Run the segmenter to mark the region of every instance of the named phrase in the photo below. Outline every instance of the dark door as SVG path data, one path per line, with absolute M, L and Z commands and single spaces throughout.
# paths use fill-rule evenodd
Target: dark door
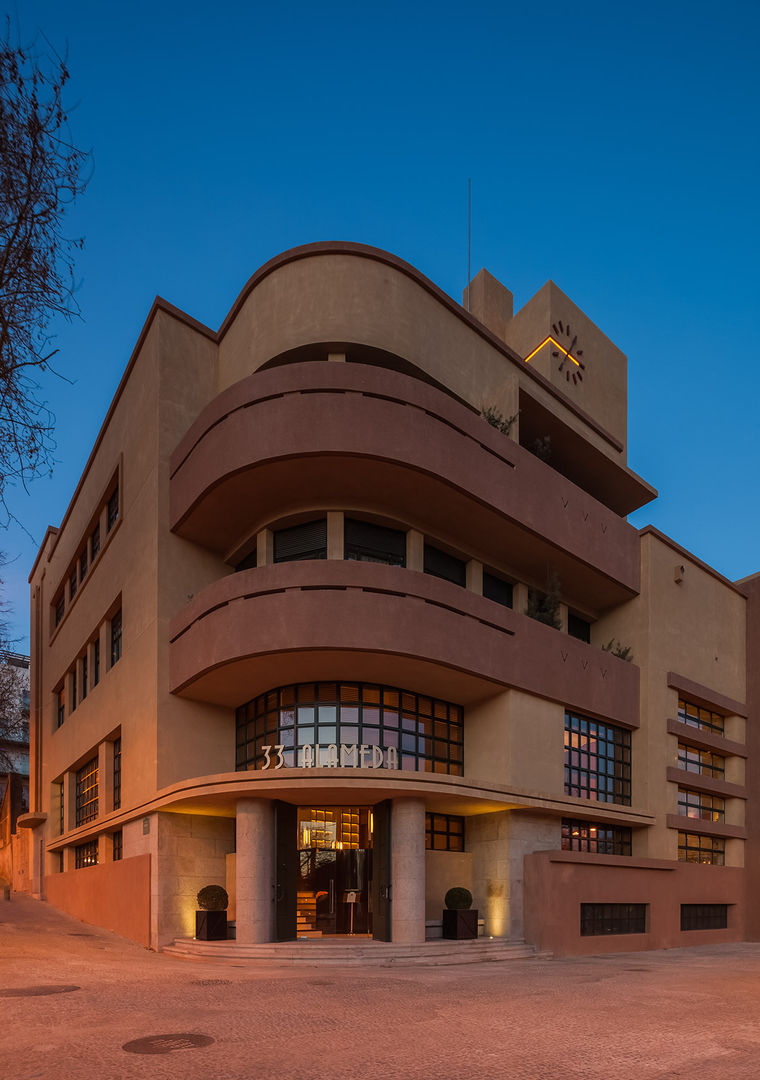
M 391 800 L 386 800 L 375 805 L 373 809 L 374 826 L 373 831 L 372 889 L 373 936 L 375 940 L 391 941 Z
M 297 818 L 297 807 L 277 800 L 274 805 L 275 811 L 275 856 L 276 940 L 281 941 L 294 940 L 297 935 L 297 920 L 296 916 L 298 881 Z

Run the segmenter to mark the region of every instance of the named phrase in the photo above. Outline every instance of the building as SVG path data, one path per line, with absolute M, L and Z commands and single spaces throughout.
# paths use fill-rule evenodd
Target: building
M 760 862 L 752 825 L 757 803 L 749 768 L 757 737 L 748 721 L 758 708 L 759 578 L 732 583 L 653 528 L 633 529 L 625 516 L 657 495 L 627 464 L 627 363 L 625 355 L 550 281 L 515 315 L 510 291 L 483 270 L 472 283 L 465 309 L 403 261 L 374 248 L 337 242 L 296 248 L 268 262 L 249 280 L 217 333 L 158 299 L 148 317 L 63 522 L 49 529 L 32 570 L 32 809 L 26 817 L 36 896 L 157 948 L 193 930 L 196 891 L 208 883 L 228 886 L 239 941 L 258 942 L 353 930 L 407 943 L 435 934 L 447 888 L 470 887 L 487 935 L 524 938 L 560 954 L 738 940 L 759 934 L 754 888 Z
M 29 656 L 6 651 L 0 657 L 0 889 L 6 883 L 22 890 L 27 886 L 28 867 L 17 856 L 18 851 L 25 856 L 28 846 L 17 837 L 17 819 L 29 809 L 29 715 L 30 695 Z

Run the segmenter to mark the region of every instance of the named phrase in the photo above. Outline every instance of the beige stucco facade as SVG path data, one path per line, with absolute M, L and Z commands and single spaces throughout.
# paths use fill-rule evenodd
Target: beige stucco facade
M 472 283 L 469 312 L 401 260 L 369 247 L 313 244 L 275 258 L 250 279 L 218 333 L 158 300 L 153 307 L 63 522 L 49 530 L 32 571 L 32 745 L 29 888 L 39 897 L 157 947 L 194 932 L 195 893 L 209 883 L 227 887 L 239 941 L 254 942 L 345 931 L 344 897 L 355 890 L 359 931 L 409 943 L 439 932 L 443 895 L 453 885 L 470 888 L 487 936 L 522 938 L 560 953 L 734 939 L 758 933 L 744 903 L 752 873 L 750 755 L 757 690 L 747 672 L 758 610 L 754 583 L 731 583 L 653 529 L 635 530 L 625 516 L 657 493 L 627 466 L 627 359 L 551 281 L 514 316 L 509 290 L 484 272 Z M 712 929 L 681 930 L 682 904 L 709 908 Z M 134 907 L 114 901 L 134 859 Z M 513 419 L 506 434 L 484 420 L 487 409 Z M 678 746 L 716 755 L 710 773 Z M 324 879 L 303 869 L 309 860 L 334 867 Z M 332 840 L 309 841 L 329 818 Z M 549 625 L 534 616 L 548 591 Z

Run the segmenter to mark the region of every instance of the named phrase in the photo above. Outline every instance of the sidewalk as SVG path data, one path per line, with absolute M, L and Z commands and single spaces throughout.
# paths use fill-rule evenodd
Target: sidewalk
M 266 965 L 181 960 L 152 952 L 23 897 L 0 903 L 0 1058 L 6 1080 L 164 1080 L 497 1080 L 756 1080 L 760 1073 L 760 944 L 742 944 L 561 961 L 524 960 L 449 968 L 360 969 L 272 968 Z M 161 1035 L 185 1036 L 171 1043 L 156 1041 L 125 1050 L 124 1044 Z

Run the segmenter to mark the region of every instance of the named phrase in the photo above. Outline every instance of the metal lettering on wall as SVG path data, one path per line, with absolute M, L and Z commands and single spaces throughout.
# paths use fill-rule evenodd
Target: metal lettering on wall
M 391 770 L 398 770 L 398 753 L 395 747 L 381 747 L 376 745 L 358 744 L 331 744 L 323 746 L 307 744 L 297 749 L 297 768 L 309 768 L 322 766 L 329 767 L 383 768 Z M 281 744 L 260 746 L 264 756 L 263 770 L 272 768 L 276 770 L 285 766 L 284 754 L 286 747 Z

